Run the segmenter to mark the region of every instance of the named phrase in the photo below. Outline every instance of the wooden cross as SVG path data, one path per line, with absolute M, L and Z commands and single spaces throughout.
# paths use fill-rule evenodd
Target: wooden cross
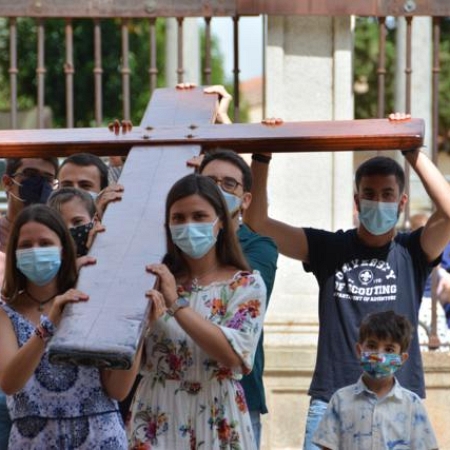
M 149 304 L 144 293 L 154 285 L 155 277 L 145 272 L 145 264 L 160 261 L 165 253 L 164 212 L 166 194 L 175 181 L 192 171 L 186 165 L 187 160 L 202 150 L 217 147 L 231 148 L 240 153 L 264 151 L 289 152 L 363 150 L 407 150 L 423 145 L 424 123 L 421 119 L 393 122 L 383 119 L 368 120 L 285 123 L 281 126 L 273 127 L 256 124 L 213 125 L 218 98 L 198 88 L 190 90 L 160 89 L 155 91 L 140 126 L 127 133 L 112 133 L 106 128 L 42 130 L 18 130 L 0 131 L 0 157 L 37 157 L 62 156 L 85 151 L 102 156 L 129 155 L 119 181 L 126 187 L 122 201 L 109 205 L 103 218 L 107 232 L 98 235 L 89 253 L 98 259 L 96 265 L 82 268 L 77 287 L 91 296 L 87 303 L 66 306 L 63 319 L 49 347 L 51 361 L 69 361 L 113 368 L 129 368 L 139 344 L 144 335 Z

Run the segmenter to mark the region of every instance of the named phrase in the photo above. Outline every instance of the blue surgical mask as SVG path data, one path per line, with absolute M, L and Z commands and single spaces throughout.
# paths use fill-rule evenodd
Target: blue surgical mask
M 218 220 L 218 217 L 214 222 L 202 223 L 189 223 L 177 225 L 170 225 L 170 229 L 173 242 L 182 252 L 195 259 L 201 258 L 216 244 L 217 237 L 214 233 L 214 227 Z
M 229 193 L 225 191 L 219 186 L 219 190 L 220 190 L 226 202 L 228 209 L 229 212 L 232 217 L 234 213 L 236 213 L 240 208 L 242 203 L 242 199 L 239 197 L 235 195 Z
M 39 286 L 43 286 L 50 282 L 57 274 L 61 265 L 61 249 L 55 245 L 50 247 L 38 247 L 16 250 L 16 266 L 25 276 L 30 281 Z
M 400 354 L 392 353 L 364 352 L 362 352 L 360 359 L 360 364 L 364 371 L 366 373 L 372 378 L 381 379 L 392 375 L 402 366 L 402 359 Z
M 363 226 L 373 235 L 382 235 L 394 228 L 398 220 L 398 203 L 394 202 L 380 202 L 361 199 L 360 204 L 359 219 Z

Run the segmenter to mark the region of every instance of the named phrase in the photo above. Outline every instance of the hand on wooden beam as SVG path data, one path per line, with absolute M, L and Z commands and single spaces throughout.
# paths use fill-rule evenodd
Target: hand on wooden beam
M 131 121 L 129 120 L 124 120 L 120 121 L 117 119 L 113 120 L 115 121 L 109 123 L 108 125 L 108 129 L 116 135 L 120 135 L 120 130 L 122 130 L 122 134 L 126 134 L 128 132 L 132 131 L 133 126 Z
M 201 155 L 195 156 L 193 157 L 188 160 L 187 160 L 186 164 L 188 167 L 192 167 L 197 172 L 204 158 L 204 154 L 199 154 Z
M 388 117 L 391 122 L 402 122 L 411 120 L 411 114 L 404 113 L 398 112 L 394 112 L 396 113 L 390 113 Z M 418 147 L 406 150 L 402 150 L 401 152 L 403 156 L 407 157 L 407 155 L 414 156 L 421 149 Z
M 283 124 L 284 122 L 282 118 L 269 117 L 262 120 L 261 122 L 263 125 L 274 126 L 278 126 Z
M 212 85 L 204 89 L 204 93 L 209 94 L 219 94 L 219 104 L 216 113 L 216 123 L 223 124 L 232 124 L 231 120 L 228 114 L 228 110 L 231 102 L 233 98 L 228 92 L 223 85 Z
M 98 214 L 100 219 L 102 218 L 108 204 L 112 202 L 116 202 L 122 200 L 124 190 L 124 186 L 120 184 L 115 184 L 117 185 L 112 185 L 108 186 L 99 193 L 96 199 L 96 205 Z
M 167 309 L 163 295 L 158 291 L 153 289 L 146 292 L 146 295 L 152 302 L 150 313 L 148 318 L 147 333 L 151 331 L 151 328 L 154 322 L 165 313 Z

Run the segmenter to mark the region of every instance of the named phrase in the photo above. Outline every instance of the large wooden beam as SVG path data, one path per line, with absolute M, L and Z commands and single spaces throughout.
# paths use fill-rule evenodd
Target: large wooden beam
M 200 147 L 192 145 L 175 148 L 160 146 L 149 152 L 143 147 L 135 147 L 131 150 L 119 181 L 124 185 L 125 189 L 122 201 L 109 205 L 103 218 L 106 231 L 97 236 L 90 253 L 97 258 L 97 265 L 82 268 L 77 288 L 90 295 L 90 300 L 86 303 L 66 306 L 61 324 L 49 346 L 50 358 L 53 362 L 70 362 L 116 368 L 129 368 L 145 330 L 149 303 L 144 294 L 154 285 L 155 277 L 145 272 L 145 265 L 161 260 L 166 251 L 164 227 L 164 209 L 167 192 L 175 181 L 193 170 L 186 167 L 187 159 L 199 153 Z M 217 97 L 203 95 L 200 89 L 184 92 L 174 90 L 158 92 L 154 95 L 142 121 L 142 125 L 153 124 L 179 125 L 188 123 L 192 120 L 201 123 L 214 121 Z
M 114 135 L 106 128 L 88 128 L 40 130 L 16 130 L 0 131 L 0 157 L 17 157 L 62 156 L 85 151 L 105 156 L 112 155 L 126 155 L 131 147 L 138 145 L 150 147 L 182 145 L 197 145 L 207 149 L 219 146 L 231 148 L 237 152 L 246 153 L 261 151 L 284 152 L 383 150 L 405 150 L 421 146 L 423 142 L 424 132 L 424 121 L 420 119 L 393 122 L 386 119 L 377 119 L 311 122 L 292 122 L 273 127 L 258 124 L 206 125 L 187 116 L 182 119 L 182 125 L 171 126 L 167 123 L 158 122 L 158 117 L 150 118 L 144 127 L 138 127 L 125 134 Z M 162 89 L 157 95 L 163 98 L 171 93 L 175 89 Z M 184 107 L 188 108 L 190 96 L 183 97 Z
M 73 18 L 143 18 L 166 17 L 186 17 L 195 16 L 202 17 L 225 16 L 259 15 L 264 14 L 270 15 L 337 16 L 349 15 L 370 16 L 436 16 L 445 17 L 450 16 L 450 2 L 446 0 L 292 0 L 185 0 L 181 1 L 169 0 L 81 0 L 77 1 L 57 0 L 1 0 L 0 5 L 0 16 L 6 17 Z

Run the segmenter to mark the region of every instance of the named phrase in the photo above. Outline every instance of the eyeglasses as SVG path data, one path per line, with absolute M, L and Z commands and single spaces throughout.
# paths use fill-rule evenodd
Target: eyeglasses
M 47 172 L 42 172 L 37 169 L 33 168 L 25 168 L 21 171 L 11 175 L 12 178 L 19 176 L 26 179 L 34 177 L 41 177 L 52 186 L 56 186 L 57 185 L 57 181 L 55 177 L 55 175 L 50 174 Z
M 215 176 L 208 176 L 208 178 L 212 179 L 215 183 L 221 186 L 223 190 L 232 193 L 236 190 L 238 186 L 243 186 L 242 183 L 238 182 L 235 178 L 231 177 L 227 177 L 219 178 Z

